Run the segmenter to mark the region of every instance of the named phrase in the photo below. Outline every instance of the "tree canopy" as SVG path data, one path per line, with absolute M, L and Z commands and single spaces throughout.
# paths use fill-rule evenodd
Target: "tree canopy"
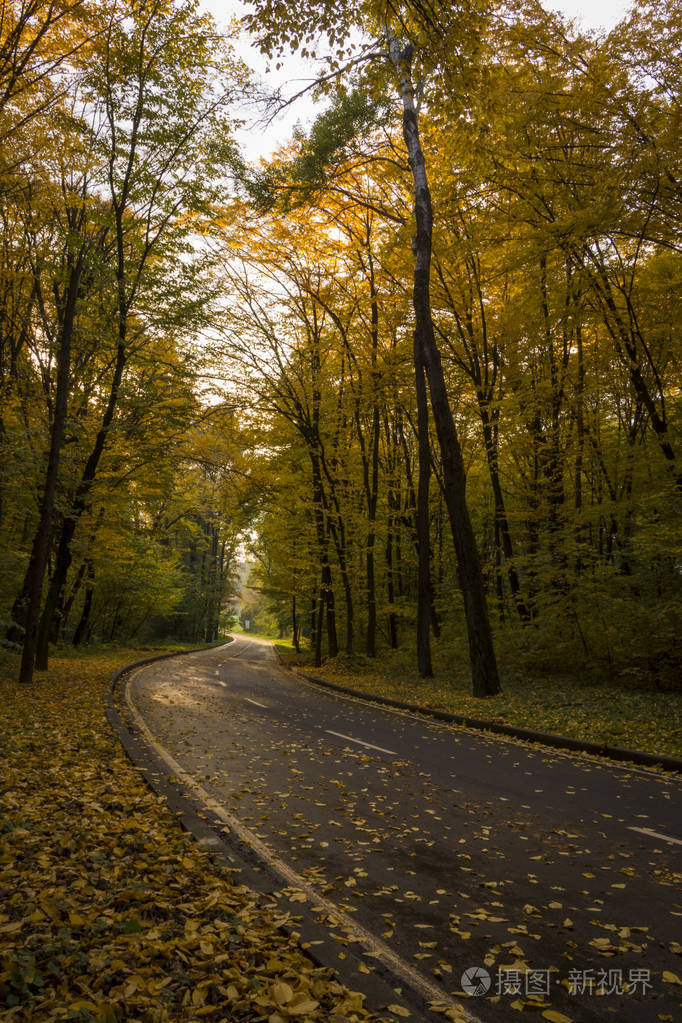
M 640 1 L 608 35 L 586 34 L 534 2 L 448 3 L 407 0 L 284 4 L 254 0 L 243 25 L 273 62 L 292 52 L 317 58 L 321 113 L 269 159 L 249 167 L 235 141 L 248 74 L 215 24 L 188 0 L 102 0 L 86 3 L 6 3 L 0 30 L 0 595 L 5 643 L 24 649 L 22 679 L 46 665 L 50 644 L 161 634 L 199 641 L 216 638 L 236 562 L 246 555 L 269 615 L 317 662 L 403 649 L 424 676 L 469 659 L 475 693 L 486 696 L 529 664 L 637 677 L 665 686 L 678 677 L 681 592 L 680 318 L 681 286 L 680 9 L 656 0 Z

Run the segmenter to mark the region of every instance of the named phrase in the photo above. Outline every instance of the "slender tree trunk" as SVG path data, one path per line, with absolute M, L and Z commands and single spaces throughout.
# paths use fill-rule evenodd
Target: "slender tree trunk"
M 322 621 L 326 612 L 329 657 L 335 657 L 338 653 L 338 649 L 332 575 L 329 560 L 328 540 L 324 512 L 324 499 L 319 456 L 311 449 L 310 454 L 312 467 L 313 485 L 314 515 L 321 575 L 321 580 L 316 633 L 315 656 L 315 666 L 319 667 L 321 663 L 322 635 Z
M 394 609 L 396 594 L 396 560 L 395 539 L 399 527 L 400 505 L 400 484 L 397 453 L 398 441 L 396 421 L 400 414 L 399 409 L 395 409 L 394 420 L 390 421 L 384 405 L 383 419 L 386 453 L 387 491 L 386 495 L 387 507 L 387 523 L 385 553 L 387 595 L 389 607 L 387 618 L 388 636 L 391 649 L 398 649 L 398 639 L 397 616 Z
M 339 651 L 338 644 L 336 624 L 336 615 L 334 594 L 331 571 L 331 567 L 328 563 L 323 570 L 323 585 L 325 593 L 326 616 L 327 630 L 327 643 L 328 653 L 331 658 L 336 657 Z
M 99 466 L 118 401 L 119 392 L 126 360 L 126 349 L 124 343 L 119 343 L 113 377 L 103 418 L 92 449 L 83 470 L 70 511 L 65 517 L 60 535 L 54 571 L 50 583 L 40 624 L 37 664 L 38 670 L 46 670 L 47 666 L 48 638 L 57 612 L 72 560 L 72 542 L 81 517 L 88 507 L 90 494 Z
M 342 583 L 344 591 L 344 599 L 346 607 L 345 636 L 345 652 L 349 655 L 353 654 L 354 634 L 354 615 L 353 594 L 347 567 L 344 560 L 344 565 L 341 571 Z
M 324 584 L 322 583 L 320 587 L 319 596 L 317 602 L 316 627 L 315 634 L 314 659 L 314 667 L 320 667 L 322 663 L 322 650 L 323 622 L 325 609 L 326 597 Z
M 292 623 L 292 639 L 296 653 L 300 653 L 300 646 L 299 642 L 297 618 L 296 596 L 294 592 L 292 595 L 291 607 Z
M 348 567 L 346 534 L 342 512 L 332 474 L 328 470 L 326 459 L 322 458 L 321 463 L 329 486 L 330 500 L 334 514 L 328 514 L 328 524 L 331 535 L 334 542 L 343 589 L 346 612 L 345 623 L 345 649 L 347 654 L 352 654 L 354 641 L 354 605 L 352 587 Z
M 508 581 L 518 616 L 523 624 L 529 623 L 531 617 L 523 596 L 514 558 L 512 539 L 503 494 L 499 470 L 497 439 L 495 435 L 495 425 L 491 422 L 489 413 L 481 397 L 479 397 L 479 411 L 482 421 L 487 461 L 491 483 L 495 511 L 496 537 L 501 543 L 506 565 Z
M 505 611 L 505 601 L 502 577 L 502 547 L 500 531 L 500 525 L 496 517 L 494 520 L 494 552 L 495 578 L 498 607 L 498 616 L 501 623 L 505 621 L 506 616 Z
M 226 545 L 226 540 L 223 538 L 220 551 L 218 567 L 218 584 L 217 597 L 215 609 L 215 622 L 214 624 L 215 638 L 218 639 L 220 631 L 221 615 L 225 593 L 225 581 L 228 562 L 225 557 Z
M 375 540 L 374 521 L 370 519 L 370 531 L 367 536 L 365 561 L 366 569 L 367 595 L 368 604 L 367 611 L 367 630 L 365 651 L 368 657 L 376 657 L 376 587 L 374 554 Z
M 108 636 L 109 642 L 113 642 L 116 638 L 121 619 L 120 613 L 122 605 L 122 601 L 118 601 L 115 607 Z
M 398 645 L 397 617 L 393 608 L 396 596 L 395 586 L 394 551 L 394 535 L 395 521 L 394 508 L 389 491 L 389 506 L 390 512 L 388 518 L 386 548 L 385 554 L 387 581 L 387 596 L 390 609 L 388 613 L 388 628 L 389 642 L 391 649 L 397 649 Z
M 87 571 L 88 562 L 85 558 L 81 563 L 75 577 L 68 596 L 61 609 L 61 625 L 59 635 L 55 637 L 55 641 L 63 638 L 67 628 L 68 621 L 72 607 L 79 593 Z
M 366 567 L 368 602 L 366 653 L 371 657 L 376 656 L 376 592 L 374 555 L 376 536 L 376 517 L 378 497 L 378 476 L 380 429 L 380 415 L 378 393 L 378 376 L 377 369 L 379 334 L 379 313 L 372 254 L 370 248 L 368 227 L 368 260 L 371 309 L 371 382 L 372 404 L 372 424 L 369 455 L 369 464 L 366 470 L 366 485 L 368 505 L 368 532 L 366 546 Z
M 574 493 L 574 502 L 577 521 L 576 536 L 578 552 L 576 557 L 575 566 L 576 575 L 580 575 L 583 570 L 584 527 L 581 521 L 583 502 L 583 471 L 585 440 L 585 423 L 584 406 L 585 374 L 582 332 L 581 324 L 577 324 L 576 331 L 577 363 L 576 406 L 576 451 L 574 471 L 575 478 Z
M 616 302 L 606 269 L 597 259 L 595 271 L 590 275 L 604 312 L 604 322 L 614 342 L 618 355 L 629 374 L 634 393 L 646 412 L 676 489 L 678 493 L 682 493 L 682 474 L 678 467 L 676 454 L 670 438 L 663 385 L 647 345 L 638 328 L 630 326 L 633 321 L 632 308 L 627 298 L 630 313 L 629 322 L 621 313 Z M 657 393 L 653 395 L 642 370 L 642 353 L 648 363 L 654 378 Z M 594 253 L 589 252 L 589 257 L 594 260 Z
M 67 414 L 70 382 L 71 350 L 84 253 L 82 249 L 72 264 L 64 305 L 57 358 L 57 377 L 54 410 L 47 467 L 41 501 L 39 518 L 23 588 L 24 600 L 24 633 L 19 682 L 28 684 L 32 682 L 35 667 L 43 583 L 52 536 L 55 498 L 61 450 L 63 446 Z
M 430 642 L 430 634 L 432 603 L 432 593 L 430 563 L 430 538 L 429 501 L 431 466 L 431 459 L 426 381 L 421 348 L 415 332 L 414 353 L 418 422 L 417 428 L 418 440 L 418 463 L 419 472 L 415 515 L 418 564 L 417 595 L 417 662 L 419 674 L 425 678 L 433 676 Z
M 457 557 L 466 618 L 474 695 L 480 697 L 499 693 L 500 686 L 483 581 L 475 538 L 465 498 L 466 479 L 460 446 L 447 393 L 440 354 L 435 339 L 430 303 L 430 275 L 433 214 L 424 158 L 421 149 L 413 88 L 405 62 L 399 53 L 397 41 L 394 37 L 390 43 L 390 55 L 400 79 L 400 92 L 403 105 L 403 133 L 413 180 L 417 233 L 413 243 L 415 259 L 413 301 L 415 316 L 415 346 L 419 346 L 426 370 L 434 419 L 443 467 L 444 493 Z
M 94 584 L 95 576 L 93 563 L 88 561 L 87 581 L 84 602 L 80 618 L 72 639 L 72 645 L 75 647 L 80 646 L 88 632 L 90 622 L 94 590 Z
M 311 599 L 310 624 L 310 646 L 314 653 L 315 662 L 318 658 L 318 645 L 317 639 L 319 618 L 317 611 L 317 602 L 314 596 Z M 319 659 L 321 664 L 321 649 L 319 655 Z
M 207 559 L 208 565 L 206 589 L 206 612 L 204 641 L 208 643 L 213 642 L 217 635 L 217 631 L 215 627 L 215 611 L 217 600 L 218 541 L 218 530 L 213 522 L 210 526 L 210 547 Z

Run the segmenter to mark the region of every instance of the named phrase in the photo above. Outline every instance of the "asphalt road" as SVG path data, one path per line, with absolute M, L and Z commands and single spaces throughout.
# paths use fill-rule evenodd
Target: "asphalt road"
M 292 677 L 278 666 L 270 643 L 240 637 L 228 646 L 152 664 L 134 672 L 128 696 L 154 738 L 205 791 L 319 893 L 388 946 L 396 955 L 483 1021 L 509 1020 L 511 1011 L 535 1002 L 539 1019 L 548 1009 L 578 1023 L 682 1021 L 682 785 L 678 779 L 527 745 L 388 710 L 331 693 Z M 372 969 L 372 957 L 364 959 L 355 985 L 362 991 L 364 972 Z M 488 990 L 478 996 L 462 974 L 476 970 L 468 979 Z

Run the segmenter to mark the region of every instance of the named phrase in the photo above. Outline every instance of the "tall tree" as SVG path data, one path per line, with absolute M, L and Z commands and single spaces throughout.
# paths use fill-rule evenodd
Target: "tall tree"
M 177 3 L 170 13 L 162 2 L 140 7 L 134 4 L 123 21 L 119 3 L 113 4 L 87 74 L 93 94 L 92 129 L 93 146 L 102 159 L 102 173 L 108 189 L 114 242 L 112 314 L 116 325 L 115 355 L 100 423 L 61 528 L 55 565 L 42 616 L 37 666 L 46 668 L 49 635 L 57 629 L 60 604 L 72 558 L 72 543 L 78 524 L 88 506 L 91 491 L 114 422 L 128 360 L 143 335 L 137 325 L 160 319 L 160 272 L 168 275 L 171 260 L 188 251 L 188 237 L 210 194 L 212 174 L 224 160 L 224 150 L 215 146 L 216 133 L 227 143 L 226 107 L 228 96 L 224 85 L 216 86 L 216 54 L 209 20 L 195 14 L 192 4 Z M 229 54 L 218 54 L 218 69 L 226 75 L 232 71 Z M 190 314 L 196 307 L 196 296 L 185 307 Z M 180 295 L 166 298 L 179 306 Z

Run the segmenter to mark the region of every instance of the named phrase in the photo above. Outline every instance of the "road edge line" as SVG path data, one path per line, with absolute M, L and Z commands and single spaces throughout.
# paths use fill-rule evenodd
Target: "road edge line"
M 413 967 L 314 888 L 292 868 L 269 850 L 265 843 L 237 820 L 182 768 L 174 758 L 154 737 L 128 693 L 134 672 L 148 665 L 171 658 L 218 648 L 213 646 L 153 656 L 133 662 L 117 671 L 111 681 L 106 700 L 106 717 L 133 763 L 139 769 L 128 747 L 122 740 L 121 730 L 130 734 L 116 705 L 115 696 L 117 686 L 123 685 L 123 697 L 136 725 L 147 744 L 161 761 L 167 765 L 184 788 L 215 817 L 224 822 L 231 833 L 272 873 L 287 884 L 305 893 L 310 904 L 306 908 L 311 915 L 313 906 L 321 906 L 327 920 L 327 930 L 340 926 L 348 939 L 362 946 L 368 957 L 378 962 L 397 984 L 409 987 L 416 997 L 423 1000 L 427 1011 L 436 1019 L 436 1014 L 456 1010 L 456 1023 L 484 1023 L 481 1019 Z M 145 771 L 141 771 L 143 778 L 154 789 L 152 777 Z M 442 1009 L 428 1009 L 429 1005 L 440 1005 Z M 315 925 L 322 926 L 321 922 L 313 920 Z M 218 840 L 224 844 L 224 835 Z M 303 948 L 309 956 L 310 950 Z M 198 844 L 202 843 L 193 835 Z
M 285 671 L 314 685 L 352 697 L 364 702 L 374 703 L 393 709 L 476 730 L 522 740 L 573 753 L 583 753 L 613 761 L 612 765 L 627 770 L 627 764 L 631 763 L 638 767 L 660 768 L 675 774 L 682 774 L 682 758 L 653 754 L 586 740 L 581 740 L 549 733 L 545 733 L 525 728 L 421 706 L 358 690 L 311 675 L 294 667 L 290 667 L 279 661 Z M 658 777 L 652 771 L 651 777 Z

